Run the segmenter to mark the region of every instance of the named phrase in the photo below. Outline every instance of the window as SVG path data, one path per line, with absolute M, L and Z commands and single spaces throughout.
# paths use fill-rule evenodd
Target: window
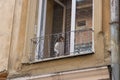
M 93 20 L 93 1 L 91 0 L 38 0 L 36 15 L 35 29 L 36 31 L 34 38 L 31 39 L 31 48 L 32 54 L 36 55 L 35 56 L 34 60 L 40 60 L 57 58 L 69 56 L 79 55 L 83 54 L 87 54 L 93 52 L 93 29 L 92 31 L 93 25 L 92 26 Z
M 77 26 L 75 27 L 83 27 L 81 26 L 85 27 L 86 25 L 86 21 L 84 19 L 83 21 L 79 21 L 77 22 Z

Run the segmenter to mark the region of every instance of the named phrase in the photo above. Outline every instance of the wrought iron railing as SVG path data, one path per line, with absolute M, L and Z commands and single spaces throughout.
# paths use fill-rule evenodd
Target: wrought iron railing
M 92 37 L 93 31 L 90 27 L 90 29 L 79 30 L 73 31 L 68 31 L 64 33 L 59 33 L 51 34 L 36 38 L 32 38 L 31 41 L 31 51 L 30 60 L 34 61 L 35 60 L 40 60 L 38 59 L 42 60 L 50 58 L 60 57 L 72 55 L 76 55 L 92 52 Z M 70 52 L 70 48 L 71 44 L 74 44 L 74 51 L 72 52 Z M 74 41 L 71 41 L 71 36 L 72 38 L 71 34 L 74 33 Z M 61 39 L 63 40 L 59 40 L 60 37 L 62 37 Z M 56 49 L 58 50 L 55 50 Z

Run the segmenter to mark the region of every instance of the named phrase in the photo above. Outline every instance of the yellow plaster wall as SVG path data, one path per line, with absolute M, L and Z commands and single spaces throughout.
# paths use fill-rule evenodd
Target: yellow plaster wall
M 27 7 L 28 2 L 26 1 L 28 0 L 16 0 L 15 4 L 16 4 L 14 8 L 15 8 L 14 15 L 13 30 L 12 35 L 11 48 L 9 62 L 9 74 L 14 73 L 20 70 L 21 68 L 22 63 L 21 65 L 23 54 L 25 40 L 25 36 L 26 28 L 25 29 L 26 23 L 26 18 L 27 14 L 26 16 L 27 10 L 25 7 Z
M 11 41 L 12 27 L 14 12 L 15 0 L 0 0 L 0 72 L 3 71 L 9 70 L 8 69 L 8 61 L 10 50 Z

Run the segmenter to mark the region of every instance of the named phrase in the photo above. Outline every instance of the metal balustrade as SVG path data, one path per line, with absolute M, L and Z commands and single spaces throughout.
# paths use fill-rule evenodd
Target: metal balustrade
M 90 27 L 89 29 L 85 29 L 72 31 L 68 31 L 64 33 L 60 33 L 50 34 L 40 37 L 34 38 L 31 39 L 31 45 L 30 43 L 31 49 L 30 60 L 40 60 L 38 59 L 42 60 L 50 58 L 61 57 L 72 55 L 78 55 L 86 53 L 88 53 L 92 52 L 92 46 L 93 48 L 92 43 L 93 45 L 92 38 L 93 31 Z M 72 52 L 70 52 L 70 44 L 71 44 L 74 43 L 74 51 Z M 74 41 L 69 40 L 71 39 L 70 36 L 71 38 L 70 34 L 71 34 L 74 33 Z M 60 41 L 58 40 L 61 35 L 64 40 Z M 58 51 L 59 52 L 55 51 L 55 45 L 58 44 L 57 47 Z

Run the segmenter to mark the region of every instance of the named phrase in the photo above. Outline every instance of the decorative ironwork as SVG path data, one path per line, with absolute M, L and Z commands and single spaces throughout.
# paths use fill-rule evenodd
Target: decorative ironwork
M 73 31 L 69 31 L 64 33 L 59 33 L 46 35 L 41 37 L 36 38 L 32 38 L 31 41 L 31 55 L 30 60 L 33 60 L 38 59 L 36 60 L 43 59 L 52 58 L 64 56 L 82 54 L 92 52 L 92 34 L 93 30 L 90 28 L 91 29 L 86 29 Z M 75 38 L 73 42 L 74 42 L 74 52 L 70 52 L 70 43 L 71 45 L 70 34 L 73 33 L 74 33 Z M 44 43 L 41 42 L 44 40 Z M 38 50 L 43 50 L 41 51 Z M 56 48 L 57 50 L 55 50 Z M 58 52 L 56 51 L 58 50 Z M 43 49 L 40 49 L 41 48 Z

